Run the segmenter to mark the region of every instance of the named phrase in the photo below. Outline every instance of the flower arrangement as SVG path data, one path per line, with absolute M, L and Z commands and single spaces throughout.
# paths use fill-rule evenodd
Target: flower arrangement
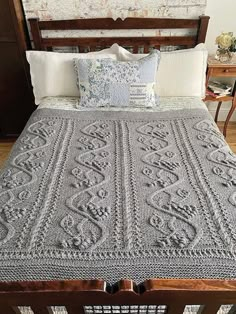
M 233 32 L 222 32 L 216 39 L 216 43 L 218 46 L 218 48 L 216 54 L 216 59 L 221 60 L 219 61 L 224 62 L 229 60 L 232 58 L 233 54 L 236 50 L 236 37 L 233 36 Z

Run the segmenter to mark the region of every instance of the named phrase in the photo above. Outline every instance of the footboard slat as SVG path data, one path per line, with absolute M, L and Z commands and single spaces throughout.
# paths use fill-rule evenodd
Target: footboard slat
M 80 306 L 66 306 L 66 311 L 67 309 L 68 314 L 83 314 L 85 313 L 83 308 L 82 306 L 78 307 Z
M 236 312 L 236 307 L 234 304 L 229 311 L 228 314 L 235 314 Z
M 21 313 L 18 308 L 5 305 L 3 307 L 1 304 L 0 309 L 0 314 L 19 314 Z
M 204 305 L 200 307 L 197 314 L 217 314 L 218 310 L 220 309 L 220 305 L 211 304 L 209 305 Z
M 34 313 L 35 314 L 53 314 L 53 312 L 51 308 L 49 307 L 35 306 L 31 306 L 31 308 Z
M 184 313 L 185 305 L 181 304 L 174 304 L 170 306 L 168 306 L 167 314 L 182 314 Z

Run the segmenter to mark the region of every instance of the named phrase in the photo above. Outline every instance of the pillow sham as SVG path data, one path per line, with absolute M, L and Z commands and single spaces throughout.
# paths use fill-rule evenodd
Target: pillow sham
M 204 44 L 200 44 L 193 48 L 180 50 L 167 52 L 161 52 L 161 58 L 156 78 L 156 87 L 155 92 L 160 96 L 184 96 L 194 96 L 204 98 L 205 96 L 205 91 L 206 73 L 208 52 Z M 139 60 L 147 54 L 133 54 L 120 46 L 119 47 L 118 60 L 123 61 Z
M 30 69 L 31 79 L 35 100 L 36 105 L 38 105 L 44 97 L 53 96 L 64 96 L 79 97 L 79 91 L 76 85 L 76 76 L 74 72 L 73 63 L 73 58 L 83 59 L 87 58 L 94 59 L 99 57 L 100 59 L 104 58 L 108 58 L 117 59 L 116 54 L 117 50 L 113 51 L 112 47 L 105 50 L 104 54 L 101 50 L 99 53 L 94 52 L 88 53 L 62 53 L 58 52 L 36 51 L 26 51 L 27 60 L 30 65 Z
M 86 59 L 74 59 L 75 70 L 77 74 L 77 81 L 81 96 L 80 105 L 84 107 L 123 107 L 131 106 L 134 107 L 153 107 L 158 105 L 158 100 L 154 92 L 155 78 L 159 60 L 159 51 L 155 50 L 147 56 L 137 61 L 124 62 L 120 61 L 116 61 L 109 59 L 92 60 Z

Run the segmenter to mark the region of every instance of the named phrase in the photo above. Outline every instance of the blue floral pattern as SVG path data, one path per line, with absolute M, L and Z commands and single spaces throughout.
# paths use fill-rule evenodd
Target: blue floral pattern
M 148 56 L 136 61 L 123 62 L 110 59 L 74 59 L 74 64 L 77 75 L 77 84 L 81 94 L 80 106 L 85 107 L 139 107 L 156 107 L 159 103 L 158 98 L 154 92 L 155 79 L 160 57 L 160 52 L 154 49 Z

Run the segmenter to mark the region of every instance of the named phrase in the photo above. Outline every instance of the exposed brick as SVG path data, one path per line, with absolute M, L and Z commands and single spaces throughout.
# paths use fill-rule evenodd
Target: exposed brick
M 63 19 L 78 18 L 101 17 L 110 17 L 117 18 L 119 17 L 124 18 L 128 16 L 143 17 L 197 17 L 203 13 L 204 13 L 206 6 L 206 0 L 137 0 L 85 0 L 65 0 L 67 1 L 59 0 L 23 0 L 23 4 L 27 17 L 37 16 L 42 19 Z

